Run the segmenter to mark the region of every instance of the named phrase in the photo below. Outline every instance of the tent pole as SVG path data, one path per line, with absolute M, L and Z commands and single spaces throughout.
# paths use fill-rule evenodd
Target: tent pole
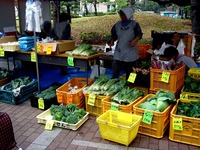
M 39 72 L 38 59 L 37 50 L 37 46 L 36 35 L 35 28 L 34 30 L 34 41 L 35 49 L 34 50 L 36 58 L 36 69 L 38 84 L 38 92 L 40 92 L 40 79 Z

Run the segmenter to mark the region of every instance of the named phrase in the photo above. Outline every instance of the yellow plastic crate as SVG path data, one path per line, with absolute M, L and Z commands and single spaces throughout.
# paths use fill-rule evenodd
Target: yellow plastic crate
M 89 105 L 88 102 L 89 94 L 85 94 L 85 98 L 86 110 L 88 112 L 92 115 L 97 116 L 99 116 L 103 113 L 102 108 L 102 100 L 107 97 L 110 97 L 108 96 L 104 96 L 96 95 L 96 97 L 95 101 L 94 106 Z
M 184 86 L 181 91 L 182 96 L 183 95 L 187 95 L 189 100 L 200 100 L 200 93 L 199 93 L 185 92 L 184 90 Z
M 197 80 L 200 80 L 200 68 L 190 68 L 188 72 L 188 75 Z
M 139 101 L 142 97 L 140 97 L 138 98 L 131 103 L 127 105 L 120 105 L 118 106 L 119 110 L 120 111 L 128 113 L 133 113 L 133 105 Z M 103 99 L 102 103 L 102 107 L 103 113 L 107 111 L 108 110 L 110 110 L 111 106 L 111 100 L 110 102 L 111 98 L 112 97 L 107 97 Z
M 77 104 L 75 105 L 82 106 L 83 103 L 84 105 L 84 95 L 82 89 L 82 88 L 86 87 L 87 83 L 86 85 L 86 78 L 74 78 L 72 79 L 57 89 L 56 92 L 58 103 L 62 103 L 62 104 L 66 105 L 70 103 Z M 73 94 L 69 93 L 68 87 L 69 85 L 74 86 L 78 86 L 78 89 L 75 94 L 74 92 Z M 91 85 L 93 83 L 93 79 L 89 78 L 88 81 L 88 85 Z
M 113 141 L 127 146 L 132 142 L 137 135 L 138 130 L 140 122 L 142 117 L 137 115 L 131 114 L 126 113 L 117 111 L 109 110 L 103 114 L 96 119 L 97 122 L 99 127 L 102 138 L 105 139 Z
M 88 117 L 89 113 L 87 113 L 80 121 L 75 124 L 70 124 L 65 122 L 59 121 L 54 120 L 54 126 L 66 129 L 76 130 L 83 124 L 88 120 L 89 116 Z M 47 123 L 45 122 L 49 119 L 52 119 L 53 118 L 51 114 L 50 109 L 47 110 L 40 114 L 36 117 L 38 122 L 38 123 L 45 124 Z
M 179 102 L 183 102 L 188 103 L 196 100 L 184 100 L 180 99 L 176 105 L 174 107 L 171 112 L 170 117 L 170 131 L 169 138 L 170 140 L 182 143 L 189 144 L 197 146 L 200 146 L 200 118 L 194 118 L 185 116 L 177 115 L 177 110 L 178 104 Z M 173 127 L 173 122 L 172 122 L 174 117 L 177 118 L 182 118 L 182 123 L 183 129 L 182 131 L 174 130 Z
M 173 105 L 171 105 L 163 112 L 157 112 L 151 111 L 149 112 L 153 112 L 153 117 L 152 121 L 150 125 L 142 122 L 141 121 L 140 126 L 138 132 L 142 134 L 157 138 L 162 138 L 169 125 L 170 119 L 170 113 L 173 107 Z M 144 102 L 149 98 L 155 96 L 154 94 L 149 94 L 135 104 L 133 107 L 133 110 L 134 114 L 141 116 L 143 116 L 145 110 L 141 108 L 139 108 L 139 105 Z

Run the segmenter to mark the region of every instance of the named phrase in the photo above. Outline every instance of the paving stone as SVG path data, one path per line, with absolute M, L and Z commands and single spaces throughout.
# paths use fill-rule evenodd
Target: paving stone
M 91 141 L 94 136 L 95 133 L 94 132 L 92 133 L 93 132 L 89 132 L 86 134 L 85 135 L 83 138 L 83 140 L 90 141 Z
M 101 143 L 108 144 L 110 143 L 110 141 L 103 139 L 101 139 Z
M 47 150 L 56 150 L 60 143 L 61 142 L 54 141 L 51 143 L 50 144 L 47 148 Z
M 15 137 L 15 139 L 16 139 L 22 135 L 25 131 L 19 130 L 14 133 Z
M 35 144 L 33 143 L 29 145 L 26 149 L 27 150 L 44 150 L 48 147 L 47 146 Z
M 93 142 L 97 142 L 100 143 L 102 138 L 97 137 L 93 137 L 91 141 Z
M 149 143 L 154 144 L 158 144 L 159 142 L 159 140 L 155 138 L 150 138 L 149 141 Z
M 76 145 L 70 144 L 67 148 L 67 150 L 76 150 L 78 147 L 78 145 Z
M 28 137 L 29 136 L 20 135 L 22 136 L 20 136 L 17 138 L 15 138 L 18 145 L 22 144 Z
M 200 148 L 196 146 L 190 145 L 189 146 L 189 150 L 199 150 Z
M 87 150 L 87 146 L 78 146 L 77 150 Z
M 28 130 L 23 133 L 24 134 L 22 135 L 29 136 L 37 129 L 33 128 L 29 128 Z
M 21 148 L 25 150 L 31 143 L 32 142 L 27 142 L 26 141 L 22 142 L 19 146 Z
M 41 134 L 37 133 L 33 133 L 24 141 L 31 142 L 31 143 Z
M 159 150 L 168 150 L 168 140 L 161 140 L 163 139 L 159 140 Z
M 168 141 L 169 145 L 170 146 L 174 146 L 178 147 L 178 144 L 180 143 L 172 141 Z
M 91 147 L 87 147 L 87 150 L 97 150 L 97 148 Z
M 145 138 L 141 137 L 141 139 L 139 143 L 139 147 L 142 148 L 148 148 L 149 143 L 149 139 L 147 138 Z
M 178 145 L 179 149 L 184 150 L 189 150 L 189 146 L 185 144 L 179 143 L 179 147 Z
M 55 141 L 60 142 L 64 140 L 67 135 L 63 133 L 59 133 L 54 140 Z
M 155 150 L 158 150 L 158 146 L 159 148 L 158 144 L 154 144 L 150 143 L 148 148 Z

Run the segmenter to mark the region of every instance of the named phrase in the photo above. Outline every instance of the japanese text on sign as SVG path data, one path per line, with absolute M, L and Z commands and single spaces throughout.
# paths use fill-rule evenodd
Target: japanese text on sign
M 38 108 L 40 109 L 44 109 L 44 100 L 41 98 L 39 98 L 38 101 Z
M 5 53 L 3 47 L 0 47 L 0 57 L 4 57 L 5 55 Z
M 68 65 L 73 67 L 74 65 L 74 57 L 67 56 L 69 57 L 67 59 Z
M 113 102 L 111 104 L 111 110 L 113 110 L 118 111 L 119 109 L 119 104 L 117 104 Z
M 53 48 L 51 47 L 53 46 L 47 46 L 47 49 L 46 54 L 49 55 L 51 54 Z
M 47 120 L 45 126 L 45 130 L 52 130 L 53 129 L 54 121 L 55 120 Z
M 31 52 L 31 62 L 36 62 L 36 56 L 35 52 Z
M 90 94 L 88 98 L 88 105 L 94 106 L 96 98 L 96 95 L 92 94 Z
M 167 72 L 163 71 L 162 74 L 161 81 L 167 83 L 169 83 L 170 76 L 170 72 Z
M 153 117 L 153 112 L 149 112 L 145 110 L 144 113 L 143 117 L 142 122 L 149 124 L 151 124 Z
M 182 122 L 182 118 L 173 118 L 173 129 L 176 130 L 183 130 Z
M 134 83 L 137 75 L 136 73 L 130 73 L 128 80 L 129 82 Z
M 188 97 L 189 99 L 188 94 L 180 94 L 180 99 L 188 99 Z

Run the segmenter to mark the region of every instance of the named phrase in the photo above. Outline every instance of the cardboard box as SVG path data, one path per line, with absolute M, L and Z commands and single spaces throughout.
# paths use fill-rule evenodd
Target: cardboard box
M 0 38 L 0 43 L 4 43 L 13 42 L 17 41 L 15 36 L 5 36 Z
M 52 54 L 50 53 L 58 54 L 63 53 L 67 51 L 75 49 L 75 41 L 71 40 L 57 40 L 59 41 L 48 43 L 38 43 L 37 47 L 37 51 L 40 53 Z

